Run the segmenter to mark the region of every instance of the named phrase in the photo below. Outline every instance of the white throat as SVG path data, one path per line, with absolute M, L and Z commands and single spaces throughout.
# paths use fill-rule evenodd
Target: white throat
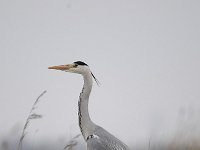
M 78 106 L 79 107 L 78 111 L 79 121 L 79 126 L 85 140 L 86 140 L 89 135 L 93 134 L 94 128 L 94 124 L 91 120 L 90 116 L 89 115 L 88 106 L 89 98 L 92 88 L 93 83 L 93 79 L 90 71 L 86 72 L 88 73 L 83 74 L 84 83 L 82 91 L 80 94 Z

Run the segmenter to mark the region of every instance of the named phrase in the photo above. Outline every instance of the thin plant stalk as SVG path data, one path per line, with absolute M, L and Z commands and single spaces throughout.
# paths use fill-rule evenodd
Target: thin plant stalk
M 75 146 L 79 143 L 77 142 L 79 141 L 75 140 L 81 136 L 81 134 L 79 134 L 77 135 L 70 140 L 69 142 L 70 143 L 66 145 L 63 150 L 72 150 L 74 146 Z
M 20 138 L 20 139 L 17 150 L 22 150 L 23 144 L 23 140 L 27 133 L 26 131 L 29 124 L 31 120 L 35 119 L 39 119 L 43 117 L 41 116 L 43 115 L 37 114 L 33 112 L 37 107 L 36 107 L 38 103 L 40 100 L 40 98 L 47 92 L 46 90 L 44 91 L 38 96 L 36 100 L 32 106 L 32 107 L 26 120 L 26 122 L 23 128 L 21 137 Z

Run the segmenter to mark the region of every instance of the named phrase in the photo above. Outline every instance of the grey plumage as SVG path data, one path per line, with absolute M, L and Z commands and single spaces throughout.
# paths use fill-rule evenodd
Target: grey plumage
M 112 135 L 104 129 L 102 127 L 96 126 L 94 132 L 94 136 L 95 134 L 94 138 L 91 138 L 86 141 L 87 143 L 88 150 L 128 150 L 128 147 L 118 139 Z

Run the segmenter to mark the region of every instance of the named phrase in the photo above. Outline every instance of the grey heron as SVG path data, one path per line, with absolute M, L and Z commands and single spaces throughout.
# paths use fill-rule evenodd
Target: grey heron
M 84 80 L 84 84 L 81 92 L 79 98 L 78 107 L 79 127 L 85 141 L 86 141 L 87 145 L 87 150 L 128 150 L 129 148 L 122 142 L 103 128 L 95 124 L 91 119 L 89 114 L 88 107 L 89 97 L 92 89 L 93 81 L 93 77 L 97 83 L 97 80 L 90 70 L 89 66 L 85 63 L 81 61 L 77 61 L 71 64 L 62 65 L 49 67 L 49 69 L 61 70 L 62 71 L 80 74 L 82 75 Z

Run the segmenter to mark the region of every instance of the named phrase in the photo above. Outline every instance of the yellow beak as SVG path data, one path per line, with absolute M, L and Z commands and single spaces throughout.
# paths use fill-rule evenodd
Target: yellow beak
M 69 69 L 74 67 L 74 65 L 72 64 L 67 64 L 65 65 L 61 65 L 49 67 L 47 68 L 49 69 L 62 70 L 62 71 L 66 70 L 70 70 Z

